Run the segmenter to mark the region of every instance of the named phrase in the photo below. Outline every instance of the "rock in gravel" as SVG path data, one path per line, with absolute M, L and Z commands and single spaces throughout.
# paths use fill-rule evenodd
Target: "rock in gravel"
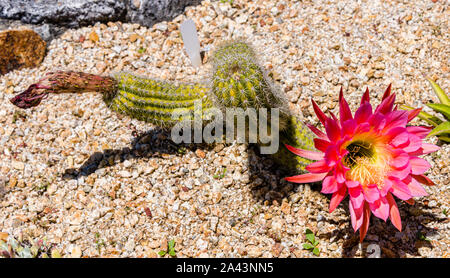
M 0 32 L 0 74 L 5 74 L 11 70 L 29 67 L 34 67 L 40 64 L 45 56 L 46 42 L 35 32 L 31 30 L 8 30 Z

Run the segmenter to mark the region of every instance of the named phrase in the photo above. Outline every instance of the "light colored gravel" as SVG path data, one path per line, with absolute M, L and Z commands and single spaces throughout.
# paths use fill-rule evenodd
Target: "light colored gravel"
M 218 1 L 203 1 L 201 5 L 189 8 L 172 22 L 161 22 L 149 29 L 133 24 L 109 23 L 68 31 L 50 43 L 47 55 L 41 67 L 10 72 L 0 78 L 0 231 L 17 238 L 21 233 L 35 239 L 47 238 L 64 256 L 85 257 L 155 257 L 173 238 L 178 257 L 313 257 L 312 253 L 302 248 L 307 227 L 319 237 L 320 257 L 365 257 L 368 244 L 378 245 L 383 256 L 420 257 L 449 257 L 449 217 L 442 212 L 449 209 L 450 186 L 449 145 L 442 146 L 441 150 L 426 157 L 433 166 L 428 175 L 438 186 L 426 188 L 430 195 L 418 199 L 414 206 L 400 204 L 404 230 L 398 233 L 392 224 L 373 218 L 365 241 L 359 245 L 358 234 L 353 234 L 347 205 L 342 203 L 334 213 L 328 213 L 329 196 L 321 194 L 319 186 L 289 184 L 281 179 L 294 173 L 284 173 L 267 158 L 254 156 L 254 148 L 236 144 L 231 145 L 178 147 L 150 125 L 118 115 L 106 108 L 98 94 L 51 96 L 37 107 L 24 111 L 16 108 L 7 100 L 49 71 L 72 70 L 100 74 L 125 71 L 159 79 L 192 82 L 206 80 L 210 67 L 206 65 L 197 70 L 191 67 L 178 30 L 184 16 L 196 21 L 202 48 L 207 49 L 205 61 L 215 45 L 226 39 L 248 37 L 260 54 L 262 63 L 288 95 L 292 108 L 304 115 L 306 122 L 316 122 L 310 103 L 311 96 L 326 110 L 337 112 L 338 92 L 341 85 L 354 112 L 366 87 L 370 88 L 374 103 L 378 103 L 384 89 L 391 83 L 400 103 L 423 107 L 425 103 L 437 100 L 424 76 L 432 78 L 449 93 L 449 27 L 450 10 L 447 1 L 361 1 L 312 1 L 234 0 L 232 5 Z M 146 134 L 133 145 L 133 130 Z M 96 171 L 89 174 L 77 173 L 80 169 Z M 418 239 L 422 233 L 429 241 Z

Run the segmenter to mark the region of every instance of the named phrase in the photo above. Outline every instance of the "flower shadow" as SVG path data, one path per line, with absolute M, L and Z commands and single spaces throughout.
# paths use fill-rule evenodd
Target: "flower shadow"
M 336 229 L 329 233 L 323 234 L 319 237 L 325 239 L 330 239 L 334 237 L 333 241 L 342 241 L 341 257 L 349 258 L 354 257 L 365 257 L 374 258 L 379 257 L 398 258 L 415 256 L 416 257 L 424 256 L 420 248 L 427 248 L 430 250 L 434 248 L 433 238 L 439 233 L 436 229 L 429 227 L 431 223 L 447 221 L 447 218 L 440 217 L 431 212 L 424 203 L 419 200 L 413 206 L 400 201 L 398 202 L 399 210 L 401 214 L 403 231 L 399 232 L 389 221 L 385 222 L 377 217 L 372 216 L 370 226 L 364 241 L 360 245 L 359 234 L 354 232 L 351 226 L 350 219 L 337 221 L 331 218 L 324 220 L 330 224 L 342 227 L 341 224 L 349 223 L 342 229 Z M 341 207 L 349 214 L 348 202 L 343 201 Z M 378 254 L 373 253 L 378 252 Z

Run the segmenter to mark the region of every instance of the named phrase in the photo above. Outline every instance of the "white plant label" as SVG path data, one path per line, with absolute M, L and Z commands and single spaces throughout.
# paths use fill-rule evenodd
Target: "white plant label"
M 188 55 L 194 67 L 198 67 L 202 64 L 201 62 L 200 49 L 200 45 L 195 24 L 192 19 L 188 19 L 181 23 L 180 29 L 185 48 Z

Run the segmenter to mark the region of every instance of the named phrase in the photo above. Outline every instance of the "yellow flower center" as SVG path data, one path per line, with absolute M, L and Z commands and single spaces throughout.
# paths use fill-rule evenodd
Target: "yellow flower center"
M 346 173 L 346 178 L 350 180 L 357 181 L 364 187 L 370 184 L 376 184 L 379 189 L 383 187 L 385 177 L 390 169 L 389 162 L 390 156 L 379 147 L 380 143 L 375 140 L 370 141 L 364 138 L 366 140 L 354 140 L 347 145 L 346 148 L 349 153 L 344 158 L 344 165 L 351 169 Z

